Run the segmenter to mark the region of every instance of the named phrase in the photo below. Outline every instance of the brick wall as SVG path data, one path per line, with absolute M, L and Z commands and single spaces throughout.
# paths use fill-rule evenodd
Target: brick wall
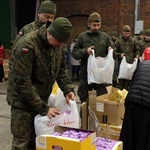
M 125 24 L 126 24 L 130 25 L 132 30 L 132 34 L 134 34 L 135 10 L 135 0 L 63 0 L 57 1 L 59 0 L 53 0 L 57 6 L 57 16 L 62 16 L 66 17 L 72 22 L 74 29 L 73 35 L 72 38 L 69 42 L 69 45 L 71 41 L 75 36 L 76 35 L 85 30 L 87 25 L 87 19 L 90 14 L 95 11 L 101 14 L 102 18 L 102 30 L 107 32 L 108 34 L 113 30 L 117 31 L 119 34 L 121 31 L 121 27 Z M 139 18 L 137 19 L 144 20 L 144 28 L 150 28 L 150 0 L 140 0 L 140 3 Z

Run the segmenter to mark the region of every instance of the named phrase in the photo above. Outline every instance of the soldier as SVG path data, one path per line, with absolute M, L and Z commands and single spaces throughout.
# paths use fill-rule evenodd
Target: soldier
M 135 37 L 135 40 L 139 41 L 144 38 L 145 31 L 143 30 L 142 29 L 139 33 L 139 35 Z
M 141 52 L 140 51 L 140 56 L 142 56 L 145 49 L 145 48 L 150 46 L 150 29 L 146 29 L 145 32 L 144 38 L 139 41 L 140 48 Z
M 88 91 L 95 89 L 97 93 L 97 95 L 101 95 L 107 93 L 106 86 L 105 84 L 89 84 L 88 86 L 87 77 L 87 63 L 89 55 L 92 54 L 92 50 L 94 49 L 96 58 L 97 56 L 106 57 L 108 53 L 108 48 L 113 45 L 112 41 L 107 33 L 103 32 L 100 30 L 102 21 L 101 15 L 96 12 L 94 12 L 89 16 L 87 24 L 88 24 L 88 27 L 86 31 L 81 33 L 78 37 L 73 49 L 72 56 L 77 60 L 81 60 L 80 69 L 80 79 L 78 89 L 78 93 L 81 103 L 86 102 L 88 102 L 88 96 L 89 98 Z
M 134 38 L 131 37 L 131 29 L 129 25 L 124 25 L 122 28 L 122 33 L 117 40 L 115 46 L 115 54 L 118 59 L 118 63 L 120 67 L 121 60 L 125 55 L 127 63 L 133 64 L 132 63 L 134 62 L 134 58 L 137 57 L 139 57 L 140 49 L 137 45 Z M 130 81 L 131 80 L 123 79 L 119 79 L 119 89 L 124 89 L 128 90 L 129 89 Z
M 56 81 L 63 92 L 68 103 L 70 99 L 75 100 L 74 87 L 66 71 L 65 54 L 62 49 L 63 43 L 67 42 L 71 35 L 72 31 L 72 26 L 68 19 L 60 17 L 55 19 L 49 27 L 43 26 L 38 30 L 29 33 L 24 36 L 17 41 L 11 55 L 12 64 L 10 67 L 7 92 L 7 101 L 10 106 L 11 104 L 11 131 L 13 136 L 12 149 L 13 150 L 19 149 L 24 150 L 26 149 L 31 150 L 35 150 L 35 140 L 34 121 L 34 117 L 38 114 L 42 115 L 46 115 L 50 118 L 60 114 L 60 110 L 57 108 L 50 108 L 47 104 L 48 98 L 52 90 L 52 87 L 55 81 Z
M 116 41 L 118 37 L 118 33 L 116 31 L 112 31 L 110 35 L 111 38 L 114 44 L 115 44 Z
M 38 16 L 37 20 L 26 25 L 21 29 L 16 37 L 15 41 L 14 42 L 15 44 L 17 40 L 24 35 L 32 31 L 34 31 L 38 29 L 48 21 L 53 22 L 54 18 L 56 14 L 56 6 L 54 2 L 50 1 L 47 0 L 47 1 L 42 2 L 39 8 L 38 12 Z

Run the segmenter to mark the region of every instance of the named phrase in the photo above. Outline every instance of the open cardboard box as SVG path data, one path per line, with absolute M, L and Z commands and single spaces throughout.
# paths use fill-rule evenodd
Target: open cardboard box
M 125 112 L 124 104 L 124 100 L 120 101 L 121 102 L 113 101 L 111 100 L 112 96 L 111 93 L 109 94 L 105 94 L 97 97 L 96 104 L 96 112 L 97 116 L 101 123 L 105 123 L 114 125 L 118 125 L 122 124 L 122 120 L 124 116 L 124 110 Z
M 90 132 L 90 134 L 87 138 L 82 141 L 80 141 L 76 139 L 63 137 L 59 136 L 49 135 L 41 135 L 36 137 L 36 150 L 56 150 L 54 149 L 63 150 L 96 150 L 96 143 L 95 145 L 96 139 L 96 133 L 93 131 L 84 130 L 73 128 L 64 127 L 60 126 L 56 126 L 54 129 L 55 132 L 63 133 L 65 131 L 72 129 L 78 131 Z
M 118 101 L 114 101 L 114 96 L 122 98 L 122 94 L 121 96 L 120 92 L 116 92 L 118 91 L 118 89 L 111 86 L 108 86 L 107 89 L 108 93 L 100 96 L 96 96 L 96 91 L 89 91 L 89 105 L 90 109 L 94 112 L 100 122 L 101 123 L 105 123 L 114 125 L 118 125 L 122 124 L 122 120 L 124 116 L 124 110 L 125 112 L 124 104 L 124 100 Z M 89 124 L 91 123 L 89 119 Z

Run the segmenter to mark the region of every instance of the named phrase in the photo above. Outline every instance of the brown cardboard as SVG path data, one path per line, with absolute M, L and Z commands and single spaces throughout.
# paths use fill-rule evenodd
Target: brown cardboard
M 121 125 L 115 126 L 117 125 L 110 125 L 102 123 L 99 123 L 100 129 L 97 134 L 97 136 L 109 139 L 119 141 L 119 139 L 122 125 L 121 127 Z
M 87 103 L 85 102 L 84 101 L 81 105 L 82 115 L 81 124 L 81 128 L 84 129 L 88 129 L 88 112 Z
M 89 93 L 89 106 L 94 113 L 96 114 L 96 91 L 94 90 L 92 91 L 87 92 Z
M 124 105 L 124 101 L 116 102 L 118 101 L 111 101 L 112 95 L 110 94 L 105 94 L 101 96 L 99 96 L 95 99 L 97 99 L 96 105 L 96 109 L 97 113 L 96 111 L 97 116 L 100 121 L 100 123 L 105 123 L 114 125 L 118 125 L 122 124 L 122 119 L 124 116 L 124 112 L 125 110 Z

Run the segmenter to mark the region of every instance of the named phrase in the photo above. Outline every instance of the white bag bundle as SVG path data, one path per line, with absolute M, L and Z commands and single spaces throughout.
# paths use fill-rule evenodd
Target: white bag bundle
M 131 64 L 127 63 L 126 61 L 126 57 L 123 57 L 122 61 L 121 62 L 119 72 L 118 79 L 126 79 L 131 80 L 134 72 L 137 66 L 138 59 L 134 59 L 136 60 Z
M 54 133 L 54 127 L 57 126 L 62 126 L 74 128 L 79 128 L 79 115 L 77 107 L 76 101 L 74 101 L 70 100 L 70 105 L 66 104 L 66 110 L 63 111 L 61 115 L 57 115 L 57 116 L 53 118 L 49 118 L 48 116 L 42 116 L 38 114 L 39 115 L 35 116 L 34 122 L 35 128 L 35 132 L 37 136 L 40 135 L 45 134 L 49 134 Z
M 88 84 L 96 83 L 98 84 L 105 83 L 112 84 L 112 81 L 114 69 L 114 64 L 113 53 L 113 49 L 112 49 L 108 51 L 108 55 L 105 57 L 95 57 L 94 51 L 93 49 L 93 54 L 89 56 L 88 61 L 87 71 L 88 75 Z
M 62 126 L 75 128 L 79 128 L 79 121 L 80 119 L 78 110 L 77 106 L 76 101 L 70 100 L 68 105 L 66 102 L 66 99 L 63 94 L 63 93 L 57 84 L 58 83 L 55 83 L 53 89 L 52 93 L 49 98 L 49 106 L 52 107 L 56 107 L 60 109 L 62 113 L 61 115 L 57 115 L 56 117 L 52 118 L 51 119 L 47 116 L 36 115 L 34 120 L 35 132 L 37 136 L 39 135 L 46 134 L 50 134 L 54 132 L 54 127 L 59 125 Z

